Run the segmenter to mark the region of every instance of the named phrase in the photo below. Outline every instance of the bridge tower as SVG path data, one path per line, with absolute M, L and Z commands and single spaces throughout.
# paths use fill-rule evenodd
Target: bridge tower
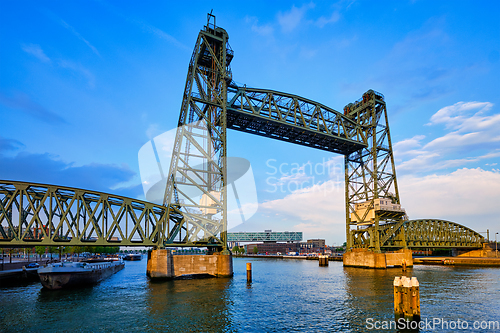
M 398 240 L 401 247 L 406 248 L 403 224 L 407 217 L 400 201 L 386 106 L 384 95 L 369 89 L 356 103 L 349 103 L 344 109 L 344 114 L 362 127 L 367 145 L 368 146 L 345 156 L 345 187 L 347 248 L 366 248 L 378 253 L 388 238 L 397 233 L 397 237 L 392 237 L 393 240 Z
M 232 79 L 230 64 L 233 57 L 233 52 L 228 43 L 229 36 L 225 30 L 216 26 L 215 16 L 208 14 L 207 25 L 199 33 L 190 62 L 185 87 L 164 198 L 163 206 L 168 206 L 166 224 L 162 230 L 171 230 L 169 238 L 163 243 L 167 244 L 178 243 L 185 246 L 207 246 L 217 252 L 228 253 L 226 240 L 227 220 L 226 210 L 227 200 L 226 187 L 227 183 L 226 156 L 227 158 L 226 129 L 227 85 Z

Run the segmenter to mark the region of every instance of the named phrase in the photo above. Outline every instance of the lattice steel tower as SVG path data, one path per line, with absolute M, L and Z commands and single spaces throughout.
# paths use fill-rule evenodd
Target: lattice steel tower
M 226 190 L 227 180 L 226 159 L 227 155 L 226 130 L 227 84 L 231 81 L 230 63 L 233 57 L 233 52 L 228 43 L 228 35 L 226 31 L 215 24 L 215 16 L 208 14 L 207 25 L 199 33 L 189 66 L 170 168 L 163 204 L 169 206 L 166 224 L 174 223 L 175 229 L 166 243 L 171 243 L 176 240 L 184 245 L 215 247 L 219 250 L 227 251 L 226 233 L 227 225 L 227 195 Z M 170 224 L 162 230 L 171 230 Z
M 407 219 L 405 211 L 401 207 L 397 181 L 386 106 L 383 95 L 372 90 L 368 90 L 359 101 L 349 104 L 343 109 L 346 116 L 362 126 L 367 147 L 345 156 L 345 187 L 347 248 L 368 248 L 378 252 L 383 245 L 394 233 L 398 233 L 396 240 L 401 247 L 406 247 L 402 224 Z

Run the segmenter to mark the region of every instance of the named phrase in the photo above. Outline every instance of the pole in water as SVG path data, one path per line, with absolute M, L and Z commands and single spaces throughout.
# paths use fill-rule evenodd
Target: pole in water
M 407 268 L 407 266 L 406 259 L 403 259 L 402 264 L 402 271 L 405 272 L 406 272 Z
M 251 263 L 247 263 L 246 266 L 247 278 L 247 282 L 252 282 L 252 270 Z
M 326 255 L 320 255 L 318 259 L 319 259 L 319 266 L 324 266 L 322 267 L 328 266 L 328 256 Z
M 402 291 L 401 293 L 402 286 L 402 282 L 400 278 L 401 277 L 395 277 L 393 284 L 394 288 L 394 310 L 395 320 L 397 323 L 400 318 L 404 317 L 404 312 L 402 308 Z
M 400 277 L 395 277 L 393 284 L 394 286 L 394 315 L 397 323 L 400 318 L 404 318 L 408 322 L 420 322 L 420 306 L 419 283 L 416 277 L 409 278 L 405 276 Z

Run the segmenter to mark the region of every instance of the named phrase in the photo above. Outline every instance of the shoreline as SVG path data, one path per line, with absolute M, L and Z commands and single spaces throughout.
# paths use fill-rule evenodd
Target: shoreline
M 413 265 L 431 265 L 454 266 L 468 266 L 491 267 L 500 267 L 500 258 L 482 257 L 413 257 Z M 257 255 L 253 254 L 243 255 L 233 255 L 234 258 L 253 258 L 276 259 L 284 259 L 307 260 L 319 260 L 318 256 L 297 256 L 275 255 Z M 328 257 L 328 261 L 343 261 L 343 256 L 336 256 L 334 257 Z

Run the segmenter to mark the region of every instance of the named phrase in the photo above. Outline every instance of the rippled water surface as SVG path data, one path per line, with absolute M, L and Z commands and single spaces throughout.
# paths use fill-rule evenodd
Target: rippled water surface
M 153 283 L 146 276 L 146 260 L 126 263 L 126 268 L 96 286 L 72 290 L 50 291 L 42 290 L 40 283 L 4 288 L 0 289 L 0 332 L 207 332 L 370 332 L 367 326 L 367 317 L 377 321 L 393 321 L 393 278 L 402 274 L 400 269 L 375 270 L 344 268 L 340 262 L 330 262 L 329 267 L 318 267 L 318 261 L 241 258 L 234 258 L 234 277 L 227 279 L 197 279 L 169 281 Z M 464 320 L 470 323 L 470 332 L 474 321 L 500 321 L 500 268 L 459 268 L 439 266 L 416 266 L 406 274 L 418 277 L 421 287 L 421 314 L 424 319 L 441 318 L 448 321 Z M 253 282 L 246 284 L 245 262 L 252 262 Z M 442 330 L 439 325 L 439 331 L 454 332 L 458 329 Z M 433 331 L 425 328 L 421 332 Z

